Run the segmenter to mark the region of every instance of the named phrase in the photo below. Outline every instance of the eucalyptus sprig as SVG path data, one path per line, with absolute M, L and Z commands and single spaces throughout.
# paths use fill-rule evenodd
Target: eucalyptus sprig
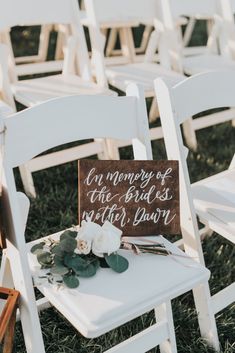
M 46 277 L 49 283 L 63 284 L 70 288 L 77 288 L 79 285 L 79 279 L 91 277 L 95 275 L 99 267 L 104 267 L 104 263 L 114 271 L 118 273 L 121 273 L 127 270 L 129 265 L 127 259 L 120 255 L 116 251 L 110 254 L 104 253 L 102 257 L 97 256 L 91 251 L 87 254 L 80 254 L 76 253 L 78 246 L 79 232 L 75 231 L 67 230 L 60 235 L 59 241 L 55 241 L 51 239 L 38 243 L 31 248 L 31 253 L 37 256 L 37 260 L 41 266 L 41 269 L 48 269 L 47 273 L 40 278 Z

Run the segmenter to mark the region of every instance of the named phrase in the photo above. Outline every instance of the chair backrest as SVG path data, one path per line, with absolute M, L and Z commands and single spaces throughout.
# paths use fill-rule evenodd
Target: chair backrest
M 108 24 L 112 24 L 113 27 L 124 27 L 137 25 L 142 22 L 145 23 L 154 23 L 154 19 L 158 11 L 158 4 L 156 0 L 137 1 L 135 0 L 122 0 L 118 1 L 114 0 L 85 0 L 85 5 L 89 27 L 89 31 L 92 44 L 92 55 L 96 73 L 96 78 L 99 84 L 105 86 L 107 83 L 105 73 L 105 63 L 104 56 L 105 38 L 100 29 L 104 23 Z M 130 56 L 134 56 L 135 51 L 133 38 L 129 38 L 129 42 L 126 45 L 126 50 L 130 52 Z M 134 58 L 132 58 L 133 62 Z
M 48 2 L 47 0 L 43 0 L 39 2 L 34 0 L 21 0 L 23 1 L 9 0 L 10 1 L 1 0 L 0 3 L 1 12 L 1 16 L 0 31 L 6 30 L 11 27 L 18 25 L 32 26 L 42 24 L 54 24 L 59 23 L 68 24 L 72 24 L 76 25 L 77 21 L 78 14 L 77 9 L 78 5 L 76 0 L 51 0 Z
M 214 19 L 214 26 L 208 42 L 208 51 L 214 51 L 215 44 L 217 39 L 221 40 L 225 43 L 226 39 L 226 33 L 224 30 L 224 23 L 221 11 L 223 0 L 201 0 L 197 1 L 191 0 L 158 0 L 160 21 L 162 22 L 164 29 L 162 44 L 163 42 L 162 48 L 160 48 L 160 52 L 162 52 L 161 58 L 161 63 L 165 66 L 164 59 L 168 57 L 170 53 L 172 67 L 178 71 L 182 71 L 182 64 L 183 42 L 181 42 L 175 27 L 174 20 L 175 16 L 183 15 L 191 17 L 198 15 L 204 15 L 207 17 Z M 169 67 L 169 59 L 165 61 Z
M 181 227 L 184 238 L 184 242 L 189 251 L 192 255 L 196 249 L 200 249 L 198 230 L 196 217 L 191 194 L 190 181 L 187 164 L 187 150 L 184 146 L 180 125 L 188 119 L 189 117 L 207 110 L 226 107 L 235 107 L 234 85 L 235 79 L 235 72 L 231 71 L 222 71 L 220 72 L 210 72 L 197 75 L 191 77 L 171 88 L 161 79 L 155 80 L 155 90 L 157 98 L 164 138 L 168 159 L 179 160 L 180 170 L 180 185 L 181 195 L 180 204 L 183 211 L 181 214 Z M 189 235 L 194 235 L 195 243 L 191 242 Z
M 127 92 L 127 97 L 95 96 L 72 96 L 51 100 L 31 108 L 22 111 L 0 121 L 0 143 L 4 145 L 3 168 L 4 172 L 3 183 L 3 196 L 5 219 L 11 220 L 11 230 L 7 234 L 13 233 L 14 242 L 23 241 L 22 226 L 21 222 L 22 218 L 19 210 L 13 173 L 13 168 L 22 165 L 37 155 L 49 149 L 57 146 L 75 141 L 96 138 L 124 139 L 133 141 L 134 158 L 139 159 L 152 159 L 152 153 L 150 140 L 147 114 L 143 91 L 135 85 L 129 85 Z
M 170 4 L 172 11 L 173 16 L 175 17 L 184 16 L 193 17 L 199 15 L 204 15 L 212 18 L 217 11 L 217 6 L 216 1 L 212 0 L 196 0 L 198 1 L 190 0 L 170 0 Z
M 70 34 L 78 39 L 78 46 L 76 53 L 77 64 L 79 72 L 84 79 L 90 79 L 91 73 L 90 75 L 89 59 L 84 32 L 80 20 L 79 8 L 77 0 L 49 0 L 51 1 L 44 0 L 40 1 L 32 0 L 24 0 L 20 1 L 14 0 L 0 0 L 1 17 L 0 26 L 0 32 L 5 32 L 10 28 L 16 26 L 28 26 L 50 24 L 61 24 L 68 25 Z
M 92 3 L 93 8 L 95 12 L 96 17 L 99 23 L 104 22 L 124 22 L 128 23 L 128 21 L 135 20 L 152 20 L 155 13 L 157 9 L 157 4 L 156 0 L 148 0 L 144 1 L 134 0 L 118 0 L 120 1 L 112 0 L 85 0 L 85 8 L 89 10 L 90 6 L 89 3 Z

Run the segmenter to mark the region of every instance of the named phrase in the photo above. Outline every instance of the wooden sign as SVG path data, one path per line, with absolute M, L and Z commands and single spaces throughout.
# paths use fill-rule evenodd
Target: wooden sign
M 179 201 L 179 184 L 178 161 L 135 161 L 131 160 L 111 161 L 87 160 L 81 160 L 79 163 L 79 223 L 88 216 L 95 222 L 101 224 L 108 220 L 123 231 L 123 235 L 128 236 L 139 236 L 163 234 L 180 234 Z

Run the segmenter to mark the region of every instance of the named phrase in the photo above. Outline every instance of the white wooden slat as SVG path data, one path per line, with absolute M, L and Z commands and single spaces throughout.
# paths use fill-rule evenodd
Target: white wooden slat
M 85 0 L 85 6 L 87 10 L 87 4 L 92 1 L 95 8 L 97 18 L 100 23 L 118 21 L 116 22 L 125 21 L 132 21 L 133 19 L 141 21 L 145 21 L 152 18 L 154 13 L 156 13 L 157 9 L 157 2 L 154 0 L 146 0 L 145 2 L 133 0 L 125 1 L 127 0 L 118 0 L 120 1 L 112 0 Z
M 66 24 L 70 24 L 72 19 L 76 20 L 77 14 L 73 12 L 73 6 L 78 6 L 76 0 L 50 0 L 49 2 L 46 0 L 41 0 L 39 4 L 37 1 L 27 0 L 23 0 L 19 2 L 14 0 L 9 0 L 6 2 L 3 0 L 0 1 L 1 11 L 1 17 L 0 30 L 4 30 L 17 24 L 22 25 L 32 25 L 60 23 Z M 73 3 L 72 7 L 68 6 L 68 2 Z
M 214 295 L 212 298 L 213 309 L 215 314 L 216 314 L 231 304 L 235 301 L 235 282 L 230 285 Z
M 217 10 L 216 3 L 214 0 L 199 0 L 195 1 L 183 0 L 171 0 L 170 3 L 174 17 L 182 16 L 183 15 L 191 17 L 193 16 L 200 17 L 202 16 L 207 18 L 209 17 L 213 17 Z
M 182 75 L 170 70 L 165 69 L 163 66 L 150 62 L 146 63 L 142 62 L 143 63 L 135 63 L 126 65 L 122 65 L 107 67 L 106 72 L 107 77 L 111 85 L 118 88 L 124 92 L 127 86 L 132 82 L 141 84 L 144 87 L 146 96 L 152 97 L 154 92 L 154 88 L 153 84 L 154 80 L 158 77 L 164 77 L 169 83 L 172 86 L 184 80 L 185 76 Z
M 51 72 L 57 72 L 62 71 L 63 65 L 63 61 L 59 60 L 54 60 L 56 61 L 50 61 L 38 63 L 30 63 L 26 64 L 16 65 L 15 69 L 18 76 L 29 75 L 31 75 L 37 73 L 37 74 Z M 33 61 L 33 59 L 30 60 L 31 57 L 26 57 L 29 58 L 29 61 Z
M 202 72 L 214 71 L 223 70 L 231 70 L 231 71 L 235 69 L 235 65 L 234 61 L 229 58 L 208 52 L 207 54 L 206 52 L 202 54 L 184 57 L 182 60 L 184 71 L 187 75 L 194 75 L 198 74 Z M 213 41 L 212 44 L 210 45 L 213 45 Z M 208 50 L 209 52 L 209 47 Z
M 23 56 L 15 57 L 15 63 L 18 64 L 30 63 L 39 61 L 40 59 L 39 55 L 31 55 L 29 56 Z
M 79 76 L 70 74 L 65 75 L 63 74 L 59 74 L 35 79 L 21 80 L 11 86 L 17 101 L 26 106 L 33 106 L 42 102 L 55 98 L 71 95 L 117 95 L 115 92 L 97 85 L 93 82 L 83 81 Z
M 141 353 L 145 352 L 158 345 L 169 337 L 169 333 L 168 326 L 167 322 L 164 322 L 155 324 L 139 333 L 125 341 L 104 352 L 107 353 L 131 353 L 129 352 Z
M 235 107 L 235 97 L 233 93 L 235 78 L 235 71 L 225 70 L 223 71 L 202 73 L 197 75 L 192 78 L 191 77 L 185 80 L 183 84 L 180 83 L 175 86 L 172 91 L 172 99 L 175 109 L 178 113 L 178 122 L 181 123 L 190 117 L 200 112 L 216 108 L 231 107 Z M 217 89 L 218 82 L 219 82 L 221 91 Z M 189 103 L 187 104 L 181 104 L 182 101 Z M 219 93 L 223 90 L 224 94 Z M 200 94 L 198 94 L 198 90 L 200 90 Z
M 83 158 L 101 153 L 105 150 L 102 145 L 103 144 L 96 142 L 89 143 L 64 150 L 51 153 L 35 158 L 29 161 L 26 165 L 30 172 L 37 171 L 56 166 Z
M 193 128 L 196 130 L 202 129 L 211 126 L 213 122 L 213 126 L 214 125 L 222 123 L 233 120 L 235 117 L 235 109 L 231 108 L 233 109 L 224 110 L 224 111 L 211 114 L 192 120 Z
M 8 131 L 5 141 L 5 153 L 7 161 L 13 166 L 18 166 L 31 159 L 40 153 L 56 146 L 58 142 L 62 144 L 74 141 L 92 138 L 102 138 L 104 134 L 104 126 L 107 134 L 107 137 L 117 139 L 123 138 L 129 140 L 138 135 L 136 120 L 136 107 L 137 101 L 135 97 L 117 97 L 95 96 L 70 96 L 48 101 L 34 107 L 18 113 L 13 116 L 5 122 Z M 79 129 L 77 116 L 83 117 L 83 130 Z M 43 135 L 43 139 L 37 140 L 39 135 Z M 125 130 L 119 128 L 123 124 Z M 64 132 L 57 135 L 56 131 Z M 99 118 L 95 117 L 99 111 Z M 13 132 L 17 130 L 17 135 Z M 38 141 L 37 144 L 31 142 Z M 66 128 L 70 126 L 69 130 Z

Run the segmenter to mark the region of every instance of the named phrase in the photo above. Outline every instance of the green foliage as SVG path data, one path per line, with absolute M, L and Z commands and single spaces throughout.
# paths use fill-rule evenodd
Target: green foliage
M 48 243 L 45 251 L 44 247 L 46 242 L 41 242 L 35 245 L 31 249 L 32 253 L 37 256 L 37 259 L 42 269 L 50 269 L 48 273 L 43 277 L 47 278 L 48 282 L 52 284 L 62 283 L 70 288 L 77 288 L 79 285 L 78 277 L 88 278 L 95 275 L 99 267 L 103 267 L 101 259 L 97 257 L 92 253 L 85 255 L 79 255 L 74 252 L 77 246 L 77 242 L 76 238 L 78 233 L 74 231 L 67 230 L 60 235 L 60 242 L 54 242 L 52 240 L 49 246 Z M 108 267 L 119 273 L 123 272 L 128 269 L 128 261 L 123 257 L 115 253 L 105 257 L 105 261 Z M 56 279 L 53 279 L 55 275 Z
M 110 268 L 114 270 L 116 272 L 121 273 L 127 270 L 129 266 L 127 259 L 122 256 L 121 256 L 116 253 L 114 253 L 110 255 L 105 255 L 105 259 Z
M 35 255 L 41 252 L 44 246 L 44 242 L 41 242 L 35 245 L 31 248 L 31 253 L 35 254 Z
M 68 274 L 70 275 L 64 275 L 63 278 L 63 283 L 69 288 L 74 289 L 78 287 L 79 285 L 79 281 L 76 275 L 72 274 Z
M 42 251 L 37 254 L 37 259 L 40 265 L 49 267 L 51 266 L 53 259 L 51 253 L 46 251 L 44 252 Z

